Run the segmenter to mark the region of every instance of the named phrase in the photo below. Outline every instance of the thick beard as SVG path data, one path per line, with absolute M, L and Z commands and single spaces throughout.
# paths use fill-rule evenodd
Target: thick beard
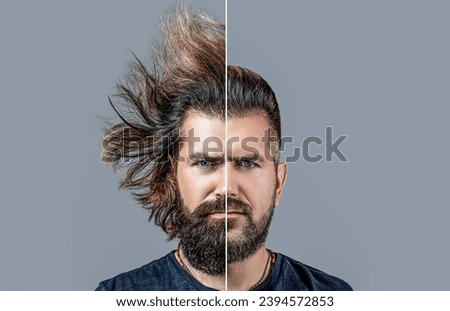
M 225 198 L 221 197 L 216 200 L 206 202 L 200 205 L 189 215 L 186 208 L 181 202 L 182 211 L 178 214 L 177 225 L 181 228 L 179 233 L 180 245 L 186 258 L 194 268 L 210 275 L 225 275 L 226 263 L 233 263 L 242 261 L 248 258 L 256 252 L 264 243 L 267 237 L 274 210 L 274 201 L 273 199 L 267 212 L 255 223 L 253 219 L 252 207 L 236 198 L 231 197 L 227 198 L 228 209 L 233 209 L 241 212 L 246 216 L 246 221 L 240 233 L 226 244 L 226 231 L 225 219 L 212 219 L 209 215 L 213 212 L 225 212 Z M 234 225 L 233 219 L 227 219 L 227 226 L 229 231 Z M 224 255 L 227 247 L 227 256 Z

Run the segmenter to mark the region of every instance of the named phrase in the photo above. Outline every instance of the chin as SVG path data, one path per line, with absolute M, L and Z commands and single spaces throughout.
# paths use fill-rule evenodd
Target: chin
M 228 228 L 227 235 L 227 242 L 229 243 L 238 242 L 244 240 L 246 240 L 243 230 L 240 228 Z

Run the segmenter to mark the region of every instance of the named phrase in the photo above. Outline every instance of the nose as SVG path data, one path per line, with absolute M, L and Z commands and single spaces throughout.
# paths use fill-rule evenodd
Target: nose
M 228 163 L 224 167 L 220 168 L 217 175 L 217 186 L 215 192 L 216 197 L 221 196 L 225 197 L 230 196 L 237 197 L 239 192 L 238 180 L 233 172 L 233 163 Z
M 226 187 L 227 191 L 227 196 L 232 197 L 237 197 L 239 193 L 239 181 L 233 169 L 233 163 L 230 163 L 227 165 L 228 169 L 227 177 L 226 179 L 227 183 Z

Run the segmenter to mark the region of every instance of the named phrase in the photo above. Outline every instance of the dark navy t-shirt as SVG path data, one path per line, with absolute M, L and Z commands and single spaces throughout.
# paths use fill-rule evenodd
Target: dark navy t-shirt
M 132 290 L 137 291 L 209 291 L 216 290 L 205 286 L 195 279 L 184 270 L 175 258 L 175 250 L 163 257 L 139 268 L 119 275 L 115 277 L 100 283 L 96 290 L 101 291 L 115 290 L 120 291 Z M 287 291 L 318 290 L 325 291 L 352 290 L 351 286 L 343 280 L 329 275 L 321 271 L 303 264 L 284 255 L 276 252 L 276 260 L 272 272 L 265 282 L 258 286 L 253 290 L 260 291 Z

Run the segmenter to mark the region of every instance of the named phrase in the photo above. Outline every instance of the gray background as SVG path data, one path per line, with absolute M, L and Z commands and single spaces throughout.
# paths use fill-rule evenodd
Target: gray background
M 228 0 L 228 62 L 251 68 L 265 77 L 276 91 L 282 111 L 284 135 L 294 136 L 298 146 L 306 136 L 315 135 L 324 138 L 325 126 L 334 126 L 334 135 L 351 135 L 340 147 L 351 162 L 289 163 L 289 175 L 284 197 L 276 213 L 268 244 L 271 248 L 345 279 L 357 290 L 448 290 L 450 252 L 447 245 L 449 211 L 448 194 L 448 125 L 450 90 L 450 44 L 448 40 L 450 3 L 443 1 L 247 1 Z M 174 243 L 164 243 L 165 235 L 146 220 L 147 216 L 124 191 L 117 191 L 117 177 L 99 161 L 100 126 L 98 116 L 112 116 L 106 96 L 114 92 L 114 84 L 124 71 L 131 56 L 127 48 L 146 60 L 151 40 L 157 38 L 157 19 L 174 1 L 63 1 L 15 2 L 11 0 L 0 2 L 0 133 L 1 143 L 0 290 L 91 290 L 99 281 L 158 258 L 174 247 Z M 224 1 L 191 1 L 224 21 Z M 324 152 L 319 147 L 311 151 Z

